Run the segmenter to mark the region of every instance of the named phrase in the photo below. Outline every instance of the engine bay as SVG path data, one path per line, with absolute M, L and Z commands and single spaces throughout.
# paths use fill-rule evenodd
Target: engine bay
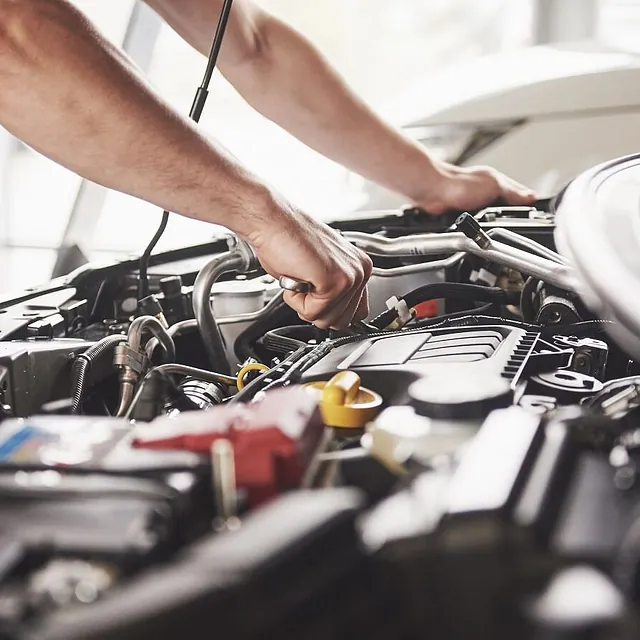
M 284 303 L 278 281 L 262 271 L 250 248 L 232 237 L 151 257 L 150 295 L 138 304 L 138 262 L 86 266 L 68 276 L 0 302 L 0 638 L 42 640 L 209 637 L 216 631 L 229 638 L 448 638 L 637 638 L 640 597 L 639 489 L 638 485 L 640 368 L 633 354 L 585 286 L 585 272 L 556 247 L 558 216 L 567 235 L 569 193 L 531 207 L 493 207 L 477 212 L 436 216 L 412 209 L 347 218 L 332 225 L 375 261 L 370 290 L 372 313 L 367 322 L 345 331 L 323 331 L 303 322 Z

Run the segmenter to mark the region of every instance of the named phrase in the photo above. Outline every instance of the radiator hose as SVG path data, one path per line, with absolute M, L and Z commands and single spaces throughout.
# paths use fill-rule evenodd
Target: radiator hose
M 422 286 L 401 297 L 410 309 L 425 301 L 439 299 L 452 299 L 473 302 L 482 302 L 505 305 L 519 303 L 519 294 L 508 292 L 500 288 L 488 287 L 480 285 L 457 283 L 435 283 Z M 383 312 L 370 322 L 379 329 L 385 328 L 396 319 L 397 313 L 394 308 Z

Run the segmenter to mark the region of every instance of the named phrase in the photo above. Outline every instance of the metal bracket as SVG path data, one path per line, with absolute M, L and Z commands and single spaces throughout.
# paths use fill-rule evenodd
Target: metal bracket
M 143 374 L 149 367 L 149 360 L 145 354 L 137 352 L 125 343 L 122 343 L 115 347 L 114 358 L 114 366 L 121 368 L 129 369 L 139 375 Z

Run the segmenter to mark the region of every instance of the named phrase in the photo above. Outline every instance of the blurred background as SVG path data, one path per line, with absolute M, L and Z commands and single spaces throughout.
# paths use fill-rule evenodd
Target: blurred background
M 413 86 L 447 76 L 453 68 L 488 55 L 518 50 L 539 43 L 592 39 L 629 53 L 640 53 L 640 0 L 401 0 L 258 0 L 261 4 L 301 30 L 323 51 L 351 84 L 369 103 L 390 119 L 402 125 L 403 105 L 399 98 L 410 93 Z M 107 192 L 43 158 L 0 129 L 0 292 L 14 291 L 51 278 L 60 246 L 79 244 L 87 258 L 98 261 L 135 254 L 145 247 L 161 216 L 155 207 L 120 194 Z M 364 181 L 305 147 L 252 110 L 220 76 L 216 76 L 201 125 L 257 173 L 300 206 L 323 218 L 362 208 Z M 204 68 L 204 58 L 189 48 L 143 4 L 132 0 L 73 0 L 110 39 L 124 47 L 149 76 L 156 89 L 178 109 L 187 113 Z M 159 250 L 205 241 L 213 232 L 213 227 L 172 215 L 169 232 L 164 235 Z

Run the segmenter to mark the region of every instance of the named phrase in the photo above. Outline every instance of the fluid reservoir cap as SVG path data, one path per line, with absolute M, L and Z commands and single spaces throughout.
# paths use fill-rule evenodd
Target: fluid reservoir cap
M 304 385 L 320 395 L 320 405 L 324 423 L 331 427 L 352 429 L 363 428 L 376 417 L 383 403 L 382 397 L 375 392 L 360 386 L 362 380 L 356 373 L 349 371 L 342 371 L 328 381 L 312 382 Z
M 550 395 L 553 395 L 560 404 L 573 403 L 601 391 L 604 385 L 601 381 L 591 376 L 574 371 L 566 370 L 558 370 L 533 376 L 530 380 L 531 384 Z
M 180 296 L 182 293 L 182 284 L 183 286 L 182 278 L 178 275 L 166 277 L 160 280 L 160 287 L 162 292 L 167 299 Z
M 449 373 L 442 371 L 436 375 L 427 377 L 414 382 L 409 389 L 410 402 L 419 415 L 435 419 L 467 420 L 482 419 L 495 409 L 511 406 L 513 400 L 513 391 L 508 380 L 500 377 L 491 375 L 487 377 L 476 375 L 461 376 L 459 371 Z

